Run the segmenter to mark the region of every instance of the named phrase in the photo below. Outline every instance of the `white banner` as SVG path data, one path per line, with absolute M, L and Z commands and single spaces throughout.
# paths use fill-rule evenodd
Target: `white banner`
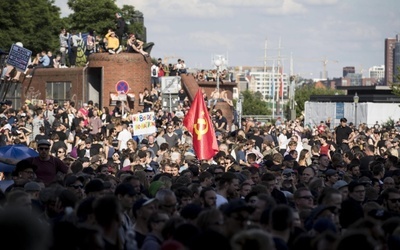
M 149 134 L 156 132 L 155 116 L 154 112 L 145 112 L 147 113 L 143 113 L 132 115 L 131 117 L 132 121 L 131 126 L 133 130 L 134 135 L 138 135 Z
M 337 105 L 337 103 L 325 102 L 305 102 L 305 125 L 309 125 L 311 127 L 318 125 L 320 121 L 325 121 L 329 116 L 332 120 L 331 129 L 340 124 L 340 118 L 345 117 L 349 123 L 352 122 L 354 123 L 356 118 L 358 118 L 356 124 L 366 123 L 367 126 L 371 127 L 376 123 L 381 124 L 386 122 L 390 119 L 396 121 L 400 120 L 400 109 L 398 103 L 375 103 L 367 102 L 357 103 L 357 109 L 355 103 L 349 102 L 342 105 Z

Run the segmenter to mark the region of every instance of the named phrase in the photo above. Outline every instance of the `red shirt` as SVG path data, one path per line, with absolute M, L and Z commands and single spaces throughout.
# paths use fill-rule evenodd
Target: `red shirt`
M 68 172 L 68 167 L 58 158 L 51 156 L 50 156 L 49 160 L 45 161 L 42 160 L 38 157 L 33 157 L 29 158 L 30 161 L 38 167 L 35 172 L 37 179 L 42 180 L 46 187 L 47 186 L 53 182 L 57 181 L 57 172 L 61 172 L 65 174 Z

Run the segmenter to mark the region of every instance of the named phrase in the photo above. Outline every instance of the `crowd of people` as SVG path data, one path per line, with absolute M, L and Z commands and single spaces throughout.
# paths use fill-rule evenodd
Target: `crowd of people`
M 90 101 L 79 106 L 70 100 L 34 102 L 26 100 L 23 106 L 17 109 L 8 101 L 0 102 L 0 146 L 23 144 L 37 151 L 38 156 L 21 159 L 0 157 L 0 164 L 15 165 L 13 172 L 2 171 L 0 183 L 0 234 L 5 240 L 1 242 L 1 249 L 127 249 L 219 249 L 269 249 L 312 249 L 319 250 L 359 248 L 364 249 L 399 249 L 400 245 L 400 135 L 397 128 L 379 125 L 348 124 L 346 118 L 341 118 L 339 126 L 333 127 L 330 118 L 313 127 L 304 126 L 301 117 L 292 121 L 279 118 L 272 123 L 260 123 L 248 118 L 230 128 L 222 110 L 213 110 L 218 101 L 229 102 L 226 91 L 214 91 L 209 98 L 204 94 L 205 100 L 210 110 L 219 150 L 212 159 L 198 159 L 192 146 L 194 138 L 185 128 L 182 122 L 191 106 L 183 88 L 179 92 L 179 105 L 176 111 L 170 113 L 163 110 L 160 99 L 160 76 L 187 74 L 185 62 L 179 59 L 177 64 L 165 67 L 161 59 L 151 67 L 152 90 L 145 89 L 139 101 L 144 112 L 155 111 L 156 133 L 135 136 L 132 124 L 133 113 L 119 100 L 113 110 L 100 106 Z M 119 54 L 123 27 L 118 26 L 116 31 L 108 30 L 106 51 L 111 54 Z M 202 71 L 195 73 L 197 81 L 226 80 L 228 72 Z M 128 51 L 148 56 L 148 47 L 131 35 L 128 41 Z M 59 59 L 62 66 L 66 65 L 65 55 L 61 54 Z M 61 52 L 67 51 L 67 46 L 60 40 Z M 96 51 L 96 40 L 93 36 L 93 44 L 87 44 Z M 60 36 L 69 37 L 64 29 Z M 49 57 L 45 51 L 40 57 Z
M 301 118 L 290 122 L 279 118 L 273 123 L 263 123 L 243 118 L 240 128 L 232 129 L 220 126 L 220 119 L 225 122 L 222 111 L 217 109 L 213 117 L 219 151 L 212 159 L 198 159 L 192 147 L 192 137 L 181 124 L 189 106 L 180 111 L 169 114 L 159 109 L 156 114 L 156 133 L 134 137 L 129 114 L 123 117 L 121 102 L 111 112 L 106 106 L 101 109 L 90 101 L 77 108 L 71 101 L 43 103 L 40 107 L 27 101 L 20 109 L 14 109 L 9 101 L 1 103 L 1 145 L 24 144 L 38 151 L 38 156 L 20 160 L 0 157 L 0 162 L 16 166 L 14 172 L 2 172 L 0 203 L 2 208 L 0 215 L 0 226 L 11 239 L 19 238 L 20 249 L 205 249 L 346 249 L 357 246 L 366 249 L 395 249 L 399 247 L 400 203 L 399 133 L 397 129 L 376 124 L 370 127 L 363 124 L 349 126 L 343 117 L 339 126 L 330 128 L 331 124 L 324 122 L 312 128 L 303 126 Z

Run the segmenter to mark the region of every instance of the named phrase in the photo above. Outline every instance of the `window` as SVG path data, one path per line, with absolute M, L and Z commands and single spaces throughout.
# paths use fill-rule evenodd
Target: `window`
M 46 85 L 46 99 L 59 100 L 57 101 L 71 100 L 72 95 L 71 94 L 71 86 L 72 86 L 71 82 L 47 82 Z
M 22 95 L 22 84 L 17 83 L 13 83 L 9 82 L 10 83 L 2 83 L 0 86 L 0 87 L 1 98 L 4 98 L 4 100 L 8 100 L 12 101 L 13 106 L 16 110 L 17 109 L 20 107 L 21 107 L 21 98 L 20 98 Z M 6 92 L 6 94 L 4 97 L 4 93 Z

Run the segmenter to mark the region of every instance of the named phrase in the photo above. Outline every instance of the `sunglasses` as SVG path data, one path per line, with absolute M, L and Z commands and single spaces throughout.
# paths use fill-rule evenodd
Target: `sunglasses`
M 398 202 L 400 203 L 400 198 L 396 199 L 395 198 L 391 199 L 387 199 L 393 203 Z
M 49 150 L 49 147 L 40 147 L 37 149 L 42 151 L 45 150 L 45 151 Z

